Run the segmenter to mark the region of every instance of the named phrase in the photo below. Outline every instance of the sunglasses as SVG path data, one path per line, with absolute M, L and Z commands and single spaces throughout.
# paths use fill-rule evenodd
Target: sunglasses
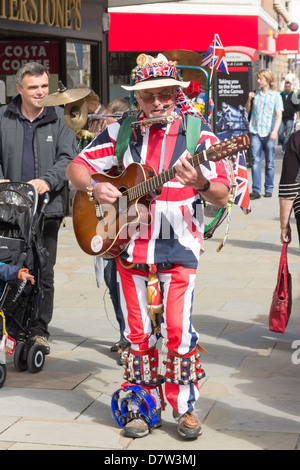
M 139 95 L 142 101 L 146 103 L 152 103 L 154 102 L 156 98 L 161 102 L 166 102 L 172 99 L 175 95 L 175 93 L 166 92 L 164 93 L 160 93 L 156 95 L 154 94 L 141 94 Z

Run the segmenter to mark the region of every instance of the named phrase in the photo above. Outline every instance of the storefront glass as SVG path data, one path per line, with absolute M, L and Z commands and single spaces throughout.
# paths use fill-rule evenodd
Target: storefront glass
M 67 88 L 71 89 L 81 87 L 91 87 L 91 46 L 88 44 L 77 43 L 71 42 L 67 42 Z
M 121 88 L 121 85 L 128 84 L 130 83 L 130 77 L 131 69 L 136 66 L 136 61 L 137 53 L 125 52 L 111 52 L 109 55 L 109 77 L 110 99 L 112 100 L 123 97 L 128 96 L 129 92 Z

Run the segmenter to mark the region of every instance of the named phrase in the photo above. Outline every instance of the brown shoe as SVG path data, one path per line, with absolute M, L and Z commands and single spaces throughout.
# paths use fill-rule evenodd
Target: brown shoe
M 174 412 L 173 415 L 178 421 L 177 430 L 179 434 L 180 435 L 186 439 L 196 439 L 202 434 L 203 430 L 200 421 L 195 417 L 193 413 L 190 413 L 186 412 L 186 413 L 179 417 L 178 413 Z
M 140 438 L 145 436 L 149 434 L 150 430 L 150 429 L 146 421 L 141 418 L 136 418 L 138 419 L 134 419 L 125 425 L 124 430 L 124 434 L 126 437 L 135 438 Z
M 146 420 L 142 418 L 137 418 L 132 420 L 124 426 L 124 434 L 126 437 L 135 438 L 139 438 L 147 436 L 150 432 L 150 429 L 155 429 L 161 427 L 162 424 L 161 419 L 161 409 L 162 408 L 158 409 L 158 416 L 159 420 L 157 424 L 150 428 L 150 427 Z

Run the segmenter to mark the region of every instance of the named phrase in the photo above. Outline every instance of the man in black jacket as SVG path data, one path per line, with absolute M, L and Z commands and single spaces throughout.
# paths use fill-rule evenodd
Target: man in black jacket
M 40 196 L 38 210 L 43 199 L 43 194 L 49 192 L 50 200 L 46 210 L 42 236 L 44 245 L 49 254 L 46 269 L 43 273 L 42 284 L 44 295 L 43 303 L 40 307 L 40 314 L 38 320 L 33 323 L 32 338 L 35 342 L 44 346 L 46 353 L 50 352 L 48 340 L 49 336 L 48 326 L 52 318 L 53 312 L 54 284 L 54 267 L 56 259 L 58 233 L 62 219 L 66 213 L 68 190 L 65 172 L 67 166 L 77 154 L 75 134 L 65 125 L 63 109 L 56 107 L 43 107 L 38 102 L 49 93 L 49 73 L 47 69 L 38 63 L 30 62 L 21 67 L 16 76 L 16 87 L 19 94 L 9 105 L 0 108 L 0 182 L 7 181 L 27 182 L 33 185 Z
M 284 90 L 280 94 L 282 98 L 284 108 L 281 125 L 278 134 L 279 143 L 281 143 L 282 147 L 282 151 L 285 152 L 286 146 L 293 129 L 294 115 L 297 114 L 297 121 L 300 117 L 300 107 L 299 102 L 295 94 L 292 90 L 292 83 L 286 80 L 284 86 Z

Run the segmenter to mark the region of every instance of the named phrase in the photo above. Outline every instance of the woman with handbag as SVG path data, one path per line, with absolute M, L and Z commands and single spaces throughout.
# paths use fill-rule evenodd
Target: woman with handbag
M 287 145 L 283 160 L 281 176 L 279 184 L 280 227 L 282 247 L 280 260 L 276 287 L 273 293 L 269 316 L 269 327 L 270 331 L 284 334 L 290 317 L 292 306 L 292 278 L 288 268 L 287 247 L 291 240 L 291 232 L 290 219 L 293 208 L 296 220 L 299 240 L 300 243 L 300 130 L 291 135 Z
M 281 176 L 279 184 L 279 195 L 280 217 L 281 241 L 283 243 L 291 243 L 291 234 L 290 219 L 293 208 L 295 216 L 300 244 L 300 130 L 291 135 L 287 145 L 283 160 Z

